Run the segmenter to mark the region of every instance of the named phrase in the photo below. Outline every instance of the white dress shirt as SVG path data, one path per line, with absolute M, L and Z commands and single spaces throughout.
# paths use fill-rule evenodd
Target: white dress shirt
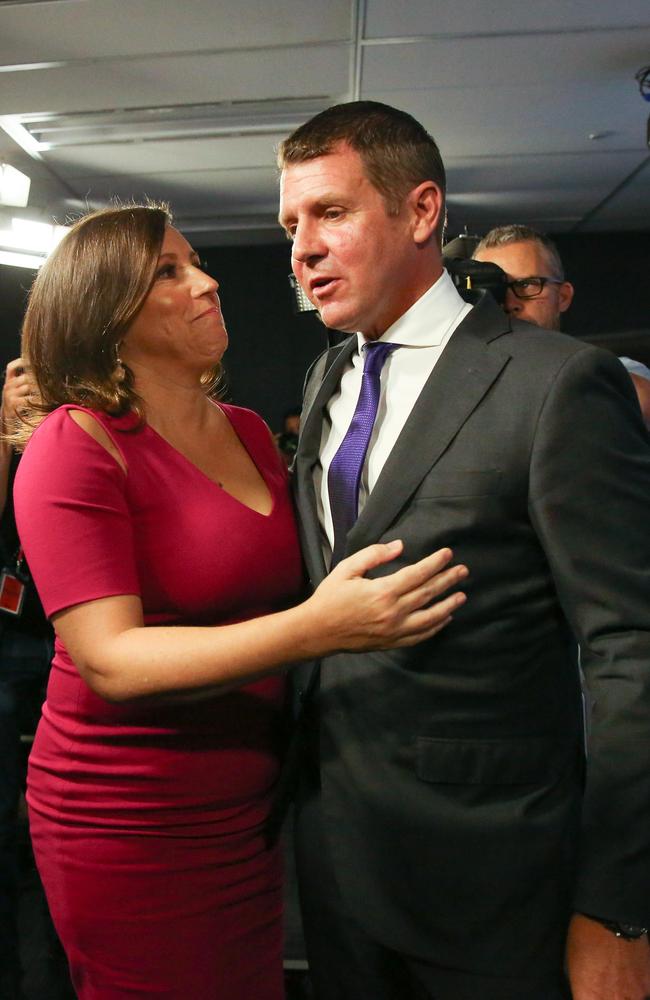
M 407 420 L 416 401 L 454 331 L 472 307 L 461 298 L 447 272 L 443 271 L 441 276 L 378 340 L 402 345 L 389 355 L 382 370 L 379 406 L 361 478 L 359 497 L 359 513 L 376 483 L 385 463 Z M 330 562 L 334 536 L 327 483 L 329 466 L 349 427 L 359 396 L 364 360 L 361 350 L 366 341 L 362 333 L 357 333 L 357 346 L 341 379 L 338 392 L 333 395 L 325 411 L 320 448 L 320 460 L 314 471 L 314 480 L 326 562 Z
M 637 375 L 647 380 L 650 380 L 650 370 L 647 366 L 640 362 L 627 357 L 619 357 L 619 359 L 629 373 Z

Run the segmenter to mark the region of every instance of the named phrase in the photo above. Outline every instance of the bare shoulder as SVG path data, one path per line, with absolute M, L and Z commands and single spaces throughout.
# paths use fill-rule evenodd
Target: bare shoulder
M 117 463 L 126 475 L 127 467 L 123 456 L 112 440 L 109 434 L 98 420 L 91 414 L 86 411 L 74 409 L 68 409 L 68 415 L 73 421 L 106 450 Z

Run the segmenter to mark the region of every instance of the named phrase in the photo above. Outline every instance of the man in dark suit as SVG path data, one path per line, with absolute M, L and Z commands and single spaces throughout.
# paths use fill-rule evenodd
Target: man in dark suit
M 317 363 L 308 382 L 295 474 L 305 560 L 314 586 L 335 560 L 371 542 L 403 538 L 405 562 L 447 544 L 470 570 L 466 604 L 439 635 L 407 650 L 333 656 L 300 675 L 304 761 L 298 794 L 297 849 L 309 957 L 318 1000 L 557 1000 L 567 994 L 562 971 L 565 951 L 574 1000 L 641 1000 L 650 994 L 650 758 L 650 447 L 631 384 L 616 358 L 569 338 L 511 319 L 486 295 L 471 305 L 461 299 L 441 263 L 445 176 L 436 143 L 411 116 L 375 102 L 356 102 L 329 109 L 294 132 L 281 146 L 281 222 L 292 242 L 293 270 L 327 326 L 354 334 Z M 575 635 L 594 704 L 586 774 Z M 358 496 L 350 507 L 348 474 Z

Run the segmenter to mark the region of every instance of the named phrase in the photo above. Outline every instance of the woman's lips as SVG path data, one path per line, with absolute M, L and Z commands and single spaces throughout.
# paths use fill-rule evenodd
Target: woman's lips
M 204 317 L 208 315 L 213 315 L 220 316 L 220 309 L 216 306 L 212 306 L 207 309 L 194 318 L 195 321 Z

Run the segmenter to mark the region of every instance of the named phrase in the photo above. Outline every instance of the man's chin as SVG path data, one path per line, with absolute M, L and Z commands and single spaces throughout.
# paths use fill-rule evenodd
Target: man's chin
M 325 304 L 319 311 L 320 318 L 324 325 L 330 329 L 338 330 L 344 333 L 352 333 L 360 329 L 348 312 L 333 305 Z

